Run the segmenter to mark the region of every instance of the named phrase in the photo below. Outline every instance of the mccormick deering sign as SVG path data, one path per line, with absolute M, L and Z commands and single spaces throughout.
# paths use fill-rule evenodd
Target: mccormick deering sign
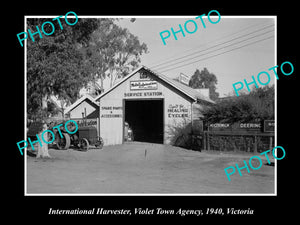
M 208 130 L 211 131 L 231 131 L 232 129 L 232 125 L 228 123 L 213 123 L 208 125 Z
M 232 124 L 230 123 L 216 123 L 208 124 L 208 130 L 211 131 L 242 131 L 249 132 L 253 131 L 258 132 L 256 131 L 261 131 L 261 123 L 259 122 L 249 122 L 245 123 L 241 122 L 237 122 Z

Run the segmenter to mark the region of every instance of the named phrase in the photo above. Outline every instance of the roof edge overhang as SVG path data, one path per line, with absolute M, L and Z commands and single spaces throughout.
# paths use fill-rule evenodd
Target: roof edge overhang
M 192 100 L 192 101 L 197 102 L 198 98 L 195 97 L 184 91 L 184 90 L 170 82 L 166 79 L 164 78 L 165 76 L 143 65 L 133 71 L 117 83 L 106 91 L 101 94 L 94 99 L 95 103 L 97 101 L 116 88 L 121 84 L 127 80 L 140 70 L 143 69 L 144 69 L 150 72 L 163 81 L 174 88 L 179 91 Z M 207 100 L 201 99 L 199 100 L 204 101 L 206 101 Z M 209 103 L 213 103 L 215 102 L 211 102 Z M 209 102 L 208 100 L 207 102 Z
M 99 106 L 97 102 L 96 102 L 94 98 L 89 95 L 85 94 L 87 95 L 84 95 L 72 104 L 65 109 L 64 114 L 67 114 L 68 113 L 75 108 L 85 100 L 87 99 L 91 101 L 91 102 L 97 106 Z
M 200 101 L 207 102 L 211 104 L 215 104 L 215 102 L 214 101 L 210 99 L 208 102 L 208 100 L 199 98 L 192 95 L 188 93 L 184 90 L 171 82 L 167 79 L 165 78 L 166 76 L 143 65 L 142 65 L 136 69 L 122 79 L 117 83 L 106 91 L 101 94 L 95 98 L 94 97 L 94 102 L 96 102 L 104 96 L 110 92 L 114 89 L 127 80 L 140 70 L 143 69 L 147 70 L 148 71 L 167 84 L 171 86 L 177 90 L 182 93 L 193 101 L 196 102 Z

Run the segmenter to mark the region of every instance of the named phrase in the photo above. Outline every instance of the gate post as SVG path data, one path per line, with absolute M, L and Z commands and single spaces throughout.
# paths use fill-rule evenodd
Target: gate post
M 269 141 L 270 139 L 269 144 L 269 149 L 272 149 L 272 136 L 270 136 Z
M 210 144 L 209 137 L 209 133 L 207 133 L 207 150 L 210 150 Z
M 254 153 L 257 153 L 257 144 L 258 144 L 257 140 L 257 136 L 255 134 L 254 139 Z
M 206 144 L 206 135 L 207 137 L 206 132 L 204 132 L 203 135 L 203 145 L 202 146 L 203 150 L 206 150 L 207 149 Z

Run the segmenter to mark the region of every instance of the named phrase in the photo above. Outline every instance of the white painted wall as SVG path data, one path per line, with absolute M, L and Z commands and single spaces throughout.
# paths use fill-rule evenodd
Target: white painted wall
M 87 102 L 85 101 L 84 101 L 81 103 L 76 107 L 72 110 L 70 112 L 70 118 L 82 118 L 82 113 L 84 113 L 84 108 L 86 108 L 86 111 L 87 115 L 88 115 L 95 111 L 96 109 L 96 108 Z
M 123 99 L 149 99 L 164 98 L 164 143 L 168 144 L 172 135 L 170 131 L 172 127 L 183 123 L 187 123 L 191 121 L 191 101 L 176 90 L 165 84 L 156 77 L 152 77 L 152 79 L 157 81 L 157 88 L 154 90 L 130 90 L 130 82 L 132 81 L 149 80 L 149 78 L 141 78 L 139 72 L 138 72 L 128 79 L 110 92 L 103 96 L 100 100 L 100 134 L 104 141 L 105 145 L 114 145 L 123 143 L 123 128 L 124 118 Z

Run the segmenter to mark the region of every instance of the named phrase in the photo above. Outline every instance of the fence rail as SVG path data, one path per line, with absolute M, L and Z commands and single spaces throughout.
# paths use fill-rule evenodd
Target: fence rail
M 232 132 L 226 132 L 208 131 L 204 131 L 203 138 L 202 149 L 210 150 L 229 151 L 236 151 L 255 152 L 253 153 L 262 152 L 271 149 L 275 146 L 274 133 L 254 133 Z

